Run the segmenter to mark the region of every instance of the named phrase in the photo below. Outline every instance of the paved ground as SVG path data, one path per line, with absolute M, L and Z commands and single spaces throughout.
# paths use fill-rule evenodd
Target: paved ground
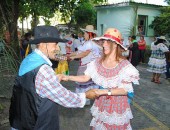
M 161 78 L 162 84 L 157 84 L 150 82 L 151 77 L 151 73 L 148 73 L 146 70 L 147 65 L 143 64 L 137 67 L 137 68 L 140 72 L 140 77 L 141 77 L 139 86 L 134 86 L 135 92 L 135 98 L 132 105 L 131 106 L 133 113 L 134 117 L 131 122 L 133 130 L 170 130 L 170 100 L 169 96 L 170 90 L 170 80 L 166 80 L 164 75 L 163 74 Z M 92 106 L 84 106 L 86 107 L 81 109 L 65 108 L 60 106 L 59 108 L 60 118 L 60 126 L 61 130 L 90 130 L 89 124 L 91 119 L 90 108 Z M 0 122 L 0 130 L 9 130 L 9 125 L 7 120 L 7 117 L 4 117 L 4 120 Z M 75 74 L 77 69 L 77 61 L 76 63 L 75 61 L 70 63 L 71 68 L 72 68 L 70 72 L 71 74 Z M 76 85 L 72 82 L 66 82 L 68 83 L 63 83 L 64 86 L 69 89 L 73 91 L 74 91 L 74 86 Z

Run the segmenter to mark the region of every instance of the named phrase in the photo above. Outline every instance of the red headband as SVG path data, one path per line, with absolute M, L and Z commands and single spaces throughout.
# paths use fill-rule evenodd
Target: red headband
M 121 40 L 118 38 L 117 38 L 114 36 L 107 34 L 105 34 L 104 37 L 114 39 L 112 40 L 116 41 L 121 44 Z

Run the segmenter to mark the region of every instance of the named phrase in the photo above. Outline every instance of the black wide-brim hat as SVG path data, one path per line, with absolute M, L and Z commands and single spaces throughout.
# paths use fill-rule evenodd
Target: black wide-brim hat
M 61 39 L 59 35 L 59 33 L 56 27 L 52 26 L 36 26 L 34 29 L 33 34 L 34 32 L 34 39 L 30 41 L 30 44 L 38 44 L 44 42 L 44 43 L 53 42 L 65 42 L 69 41 L 65 39 Z

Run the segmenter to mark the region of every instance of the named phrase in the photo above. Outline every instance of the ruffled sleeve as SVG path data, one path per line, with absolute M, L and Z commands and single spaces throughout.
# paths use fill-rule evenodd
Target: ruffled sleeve
M 120 74 L 120 78 L 122 81 L 123 82 L 131 82 L 138 85 L 139 83 L 139 72 L 135 67 L 130 64 L 127 66 L 126 66 Z
M 120 69 L 118 66 L 116 70 L 111 70 L 109 71 L 113 71 L 112 76 L 107 76 L 110 74 L 103 76 L 105 75 L 101 72 L 105 72 L 108 70 L 104 70 L 105 68 L 100 67 L 102 66 L 98 66 L 99 64 L 97 60 L 95 60 L 91 62 L 87 65 L 87 68 L 85 72 L 84 71 L 85 75 L 86 75 L 90 76 L 93 81 L 98 85 L 103 87 L 104 88 L 114 88 L 118 87 L 119 88 L 123 88 L 128 92 L 133 92 L 133 88 L 132 83 L 135 84 L 139 84 L 139 71 L 127 61 L 122 61 L 124 62 L 120 65 L 121 67 Z
M 124 88 L 125 90 L 125 91 L 129 92 L 133 92 L 133 88 L 132 83 L 138 85 L 139 85 L 139 72 L 135 67 L 130 64 L 128 65 L 120 72 L 119 77 L 120 81 L 119 88 Z
M 160 49 L 164 52 L 168 52 L 169 51 L 167 46 L 162 43 L 158 44 Z

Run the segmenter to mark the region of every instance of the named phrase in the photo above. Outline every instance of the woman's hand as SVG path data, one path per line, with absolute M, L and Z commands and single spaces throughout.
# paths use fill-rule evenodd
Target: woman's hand
M 97 96 L 107 95 L 108 91 L 107 89 L 95 89 L 95 92 Z

